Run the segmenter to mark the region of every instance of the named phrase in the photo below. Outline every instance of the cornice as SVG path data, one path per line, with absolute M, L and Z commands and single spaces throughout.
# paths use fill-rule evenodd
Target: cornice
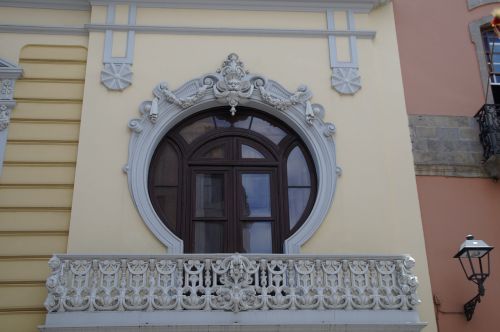
M 196 9 L 215 9 L 238 10 L 260 10 L 283 11 L 323 11 L 326 9 L 349 9 L 361 12 L 368 12 L 391 1 L 392 0 L 313 0 L 309 1 L 305 0 L 38 0 L 0 0 L 0 7 L 40 8 L 53 9 L 80 10 L 90 10 L 90 5 L 127 4 L 135 4 L 139 7 L 191 8 Z
M 22 68 L 19 67 L 3 59 L 0 59 L 0 79 L 15 79 L 19 78 L 22 74 L 23 72 Z
M 0 0 L 0 7 L 6 7 L 29 8 L 51 9 L 68 10 L 75 10 L 90 11 L 90 0 Z
M 121 3 L 125 4 L 134 3 L 139 7 L 155 7 L 178 8 L 234 10 L 258 10 L 281 11 L 323 11 L 328 8 L 343 9 L 349 9 L 361 12 L 368 12 L 377 7 L 389 2 L 391 0 L 295 0 L 89 0 L 92 5 L 106 5 L 112 3 L 118 4 Z
M 221 35 L 239 35 L 262 36 L 290 36 L 313 37 L 325 37 L 330 36 L 347 37 L 354 36 L 367 39 L 372 39 L 376 36 L 376 31 L 361 30 L 357 31 L 339 30 L 334 31 L 324 30 L 287 29 L 230 28 L 191 27 L 169 26 L 151 26 L 129 25 L 103 24 L 86 24 L 85 27 L 88 31 L 104 31 L 108 30 L 119 31 L 134 31 L 142 33 L 161 33 L 184 34 L 198 34 Z
M 68 35 L 88 35 L 88 30 L 83 26 L 79 27 L 57 26 L 51 26 L 29 25 L 15 25 L 0 25 L 0 33 L 16 33 L 39 34 L 45 34 Z

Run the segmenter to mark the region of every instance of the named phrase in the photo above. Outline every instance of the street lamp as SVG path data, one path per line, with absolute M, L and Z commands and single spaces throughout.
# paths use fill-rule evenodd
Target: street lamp
M 453 257 L 459 259 L 464 272 L 468 280 L 472 281 L 478 285 L 478 294 L 464 305 L 464 312 L 467 320 L 471 321 L 476 305 L 481 302 L 481 298 L 485 293 L 484 282 L 490 274 L 490 262 L 489 253 L 493 248 L 481 240 L 475 240 L 473 235 L 468 235 L 460 247 L 459 252 Z

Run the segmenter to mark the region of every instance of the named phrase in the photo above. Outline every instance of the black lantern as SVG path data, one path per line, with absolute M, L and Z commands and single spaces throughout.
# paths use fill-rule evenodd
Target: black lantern
M 472 318 L 476 305 L 481 302 L 481 298 L 485 293 L 484 282 L 490 274 L 490 262 L 489 253 L 493 248 L 481 240 L 475 240 L 473 235 L 468 235 L 462 244 L 458 252 L 454 257 L 459 259 L 464 272 L 468 280 L 472 281 L 478 285 L 478 294 L 464 305 L 464 312 L 468 321 Z

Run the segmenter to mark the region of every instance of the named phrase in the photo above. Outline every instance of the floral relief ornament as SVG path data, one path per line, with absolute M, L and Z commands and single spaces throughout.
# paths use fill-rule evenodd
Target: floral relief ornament
M 169 90 L 165 82 L 160 83 L 153 91 L 155 98 L 151 101 L 141 106 L 141 110 L 153 124 L 158 119 L 159 105 L 164 102 L 176 105 L 182 109 L 188 108 L 196 104 L 209 93 L 212 92 L 214 97 L 222 104 L 226 104 L 230 106 L 230 112 L 233 116 L 237 111 L 236 107 L 248 101 L 252 96 L 256 89 L 260 94 L 262 101 L 280 111 L 288 111 L 292 106 L 303 103 L 306 104 L 305 114 L 306 122 L 311 124 L 315 117 L 323 111 L 317 105 L 313 105 L 309 102 L 313 95 L 306 85 L 301 85 L 296 92 L 284 98 L 282 98 L 269 91 L 267 79 L 260 76 L 252 75 L 244 68 L 244 65 L 237 54 L 231 52 L 223 62 L 221 67 L 214 74 L 210 74 L 203 77 L 195 92 L 187 97 L 181 98 L 173 91 Z M 141 128 L 139 124 L 139 120 L 135 119 L 128 126 L 137 132 L 140 132 Z
M 104 67 L 101 72 L 101 82 L 110 90 L 117 90 L 121 91 L 123 90 L 132 84 L 132 72 L 129 64 L 123 63 L 116 63 L 113 62 L 109 63 L 105 63 Z
M 12 98 L 13 90 L 13 84 L 12 80 L 6 79 L 0 81 L 0 99 L 10 99 Z
M 253 94 L 254 87 L 249 80 L 245 80 L 245 78 L 249 72 L 245 70 L 243 64 L 235 53 L 231 53 L 223 63 L 222 67 L 216 71 L 221 74 L 223 79 L 217 82 L 214 86 L 214 93 L 217 98 L 225 100 L 231 108 L 230 111 L 233 116 L 236 112 L 236 107 L 239 103 L 241 99 L 247 99 Z
M 332 85 L 335 89 L 337 91 L 342 94 L 352 95 L 356 93 L 361 87 L 361 77 L 358 68 L 350 67 L 337 67 L 333 68 L 332 77 Z
M 0 131 L 5 130 L 8 126 L 10 122 L 10 118 L 9 109 L 6 104 L 0 104 Z

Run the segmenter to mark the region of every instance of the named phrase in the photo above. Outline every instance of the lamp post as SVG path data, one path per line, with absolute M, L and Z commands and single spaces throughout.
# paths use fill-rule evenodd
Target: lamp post
M 464 306 L 464 312 L 467 320 L 471 321 L 476 305 L 481 302 L 481 296 L 485 295 L 484 281 L 486 280 L 490 272 L 490 262 L 489 253 L 493 248 L 481 240 L 475 240 L 473 235 L 468 235 L 462 244 L 457 254 L 455 254 L 454 258 L 458 258 L 467 279 L 478 285 L 478 293 L 469 301 Z

